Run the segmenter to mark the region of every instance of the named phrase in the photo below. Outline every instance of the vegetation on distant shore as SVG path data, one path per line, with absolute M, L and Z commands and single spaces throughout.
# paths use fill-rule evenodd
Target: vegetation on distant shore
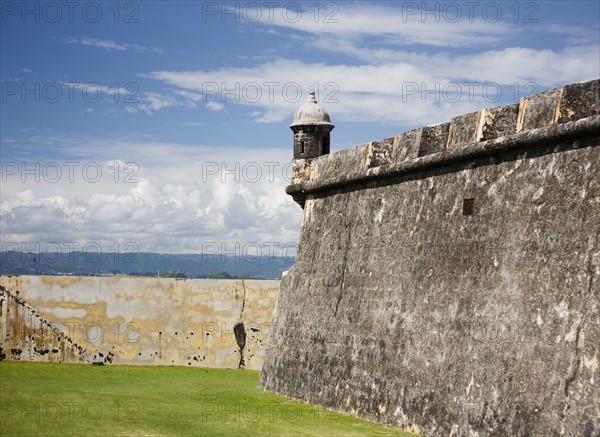
M 249 275 L 238 275 L 236 276 L 232 275 L 225 271 L 221 271 L 221 272 L 216 273 L 209 275 L 208 274 L 208 279 L 254 279 Z
M 187 277 L 184 273 L 178 272 L 167 272 L 165 273 L 161 273 L 159 276 L 159 277 L 164 278 L 176 278 L 180 279 L 187 278 Z
M 208 275 L 207 278 L 210 279 L 254 279 L 249 275 L 232 275 L 225 271 L 221 271 L 216 273 Z M 166 272 L 161 274 L 160 272 L 159 277 L 163 278 L 167 278 L 184 279 L 188 277 L 182 272 Z

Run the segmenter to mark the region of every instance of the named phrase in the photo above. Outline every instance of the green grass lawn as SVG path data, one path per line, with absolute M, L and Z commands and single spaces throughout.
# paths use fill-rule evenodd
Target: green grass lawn
M 174 367 L 127 366 L 99 366 L 67 364 L 14 362 L 0 362 L 0 435 L 5 436 L 191 436 L 407 436 L 413 435 L 303 404 L 257 389 L 259 372 L 251 371 Z

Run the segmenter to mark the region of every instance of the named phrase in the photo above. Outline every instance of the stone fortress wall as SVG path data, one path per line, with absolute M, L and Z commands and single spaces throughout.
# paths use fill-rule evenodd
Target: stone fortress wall
M 345 413 L 432 436 L 557 435 L 598 437 L 600 428 L 600 80 L 565 86 L 522 99 L 519 104 L 487 109 L 453 118 L 451 122 L 417 129 L 386 139 L 312 159 L 295 159 L 292 184 L 285 190 L 305 209 L 295 265 L 282 280 L 260 384 L 263 389 Z
M 238 368 L 242 358 L 245 369 L 260 370 L 264 358 L 274 305 L 279 288 L 279 281 L 265 280 L 230 280 L 174 279 L 142 277 L 0 276 L 0 351 L 4 359 L 14 360 L 92 363 L 99 364 L 162 365 Z

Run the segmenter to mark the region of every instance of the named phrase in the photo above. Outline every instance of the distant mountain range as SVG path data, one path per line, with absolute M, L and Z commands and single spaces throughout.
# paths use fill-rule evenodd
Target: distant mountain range
M 280 279 L 283 271 L 287 270 L 293 265 L 294 259 L 290 257 L 243 256 L 228 256 L 213 254 L 180 254 L 134 253 L 116 255 L 112 253 L 92 254 L 84 252 L 54 253 L 42 253 L 3 251 L 0 255 L 0 274 L 9 275 L 58 275 L 91 276 L 110 275 L 161 276 L 178 273 L 190 278 L 227 277 L 224 272 L 233 277 L 250 277 L 256 279 Z

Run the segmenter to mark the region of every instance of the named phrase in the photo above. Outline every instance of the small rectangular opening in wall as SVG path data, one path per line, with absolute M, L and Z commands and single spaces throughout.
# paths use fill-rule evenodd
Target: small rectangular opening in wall
M 301 149 L 300 153 L 303 153 L 301 154 L 305 153 L 305 148 L 304 141 L 301 141 L 300 143 Z
M 468 199 L 463 199 L 463 215 L 472 215 L 474 212 L 474 198 L 466 198 Z

